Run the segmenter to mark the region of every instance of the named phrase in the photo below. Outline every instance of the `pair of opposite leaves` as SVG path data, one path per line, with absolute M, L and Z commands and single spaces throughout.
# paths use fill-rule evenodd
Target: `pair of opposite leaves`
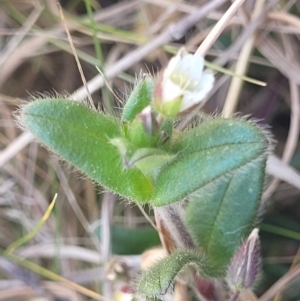
M 154 180 L 146 176 L 137 168 L 124 168 L 119 150 L 110 142 L 114 139 L 124 137 L 123 122 L 131 123 L 137 114 L 151 102 L 154 84 L 152 79 L 146 78 L 132 92 L 123 110 L 121 120 L 92 110 L 83 104 L 65 99 L 37 99 L 22 108 L 22 123 L 39 141 L 104 187 L 122 196 L 139 203 L 147 202 L 154 206 L 163 206 L 189 198 L 186 215 L 186 222 L 193 235 L 204 249 L 207 256 L 218 268 L 226 265 L 243 238 L 248 235 L 256 217 L 263 186 L 266 157 L 266 151 L 268 146 L 266 134 L 254 123 L 243 119 L 233 119 L 213 118 L 183 132 L 174 131 L 165 150 L 170 156 L 170 161 L 160 168 Z

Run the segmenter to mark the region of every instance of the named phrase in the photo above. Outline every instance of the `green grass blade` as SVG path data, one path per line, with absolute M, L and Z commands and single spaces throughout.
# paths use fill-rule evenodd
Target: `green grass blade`
M 35 227 L 28 233 L 24 236 L 20 238 L 14 242 L 9 245 L 6 250 L 7 253 L 11 253 L 15 251 L 14 250 L 24 244 L 35 236 L 47 220 L 49 217 L 54 207 L 56 201 L 57 195 L 58 194 L 56 194 L 53 199 L 42 218 L 39 221 Z

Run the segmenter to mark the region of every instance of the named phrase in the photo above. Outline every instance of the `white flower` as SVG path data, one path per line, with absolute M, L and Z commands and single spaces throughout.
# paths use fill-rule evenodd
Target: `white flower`
M 164 115 L 168 115 L 173 117 L 190 109 L 201 102 L 213 87 L 214 77 L 211 71 L 207 70 L 203 71 L 204 65 L 204 61 L 203 57 L 198 57 L 188 53 L 182 48 L 175 57 L 172 58 L 163 73 L 162 77 L 157 85 L 154 97 L 154 105 L 158 111 Z

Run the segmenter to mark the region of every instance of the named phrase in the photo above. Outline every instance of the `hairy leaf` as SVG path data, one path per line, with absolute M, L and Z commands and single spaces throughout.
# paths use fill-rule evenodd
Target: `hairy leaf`
M 145 107 L 149 105 L 151 101 L 155 83 L 154 79 L 150 77 L 147 77 L 137 84 L 137 85 L 131 93 L 124 107 L 122 114 L 122 121 L 127 122 L 132 122 L 136 115 L 140 113 Z
M 86 106 L 77 102 L 63 99 L 40 99 L 28 104 L 22 109 L 22 121 L 25 127 L 38 138 L 39 141 L 94 180 L 102 185 L 106 188 L 125 197 L 142 202 L 148 201 L 153 192 L 153 188 L 150 182 L 137 168 L 125 169 L 122 164 L 122 160 L 116 147 L 110 143 L 110 139 L 124 136 L 120 125 L 117 119 L 92 110 Z
M 200 246 L 204 249 L 205 253 L 213 268 L 214 272 L 218 271 L 222 276 L 241 241 L 249 234 L 253 227 L 256 218 L 264 180 L 265 156 L 262 156 L 236 171 L 231 175 L 224 179 L 219 179 L 204 188 L 198 196 L 191 197 L 187 208 L 186 219 L 188 228 Z
M 158 176 L 156 180 L 156 187 L 154 196 L 150 202 L 155 206 L 160 206 L 169 204 L 179 201 L 196 192 L 198 192 L 207 185 L 212 183 L 218 179 L 225 179 L 236 172 L 240 169 L 245 169 L 251 163 L 260 165 L 263 170 L 265 159 L 260 161 L 255 160 L 265 155 L 267 144 L 266 137 L 260 128 L 254 124 L 245 120 L 239 120 L 216 118 L 203 123 L 196 127 L 188 131 L 181 133 L 174 133 L 171 143 L 173 144 L 172 152 L 178 154 L 177 159 L 163 168 Z M 262 183 L 258 189 L 261 191 Z

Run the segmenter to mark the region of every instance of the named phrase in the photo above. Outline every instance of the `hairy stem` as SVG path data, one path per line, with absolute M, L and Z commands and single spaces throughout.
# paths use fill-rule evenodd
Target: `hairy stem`
M 195 248 L 195 245 L 192 238 L 183 222 L 178 209 L 178 205 L 170 205 L 162 207 L 157 207 L 156 209 L 159 217 L 162 221 L 164 225 L 170 233 L 175 243 L 178 248 Z

